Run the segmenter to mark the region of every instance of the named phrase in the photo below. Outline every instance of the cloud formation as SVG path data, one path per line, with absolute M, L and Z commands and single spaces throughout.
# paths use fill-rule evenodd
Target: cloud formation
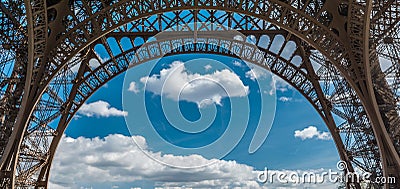
M 240 164 L 235 161 L 217 160 L 209 160 L 199 155 L 179 156 L 157 152 L 153 152 L 148 149 L 146 141 L 142 136 L 136 136 L 130 137 L 117 134 L 113 134 L 102 139 L 98 138 L 87 138 L 81 137 L 77 138 L 63 137 L 53 162 L 51 173 L 49 188 L 56 189 L 70 189 L 86 187 L 100 188 L 100 189 L 113 187 L 126 188 L 136 188 L 135 181 L 151 181 L 156 188 L 213 188 L 217 189 L 224 188 L 244 188 L 248 189 L 269 188 L 298 188 L 302 185 L 291 183 L 278 183 L 276 179 L 274 183 L 261 183 L 257 181 L 257 177 L 260 172 L 256 170 L 252 167 L 244 164 Z M 181 161 L 205 164 L 212 161 L 214 163 L 204 167 L 193 169 L 178 169 L 165 166 L 151 159 L 142 152 L 132 139 L 135 139 L 146 152 L 159 157 L 165 162 L 174 162 Z M 335 184 L 325 183 L 314 185 L 303 185 L 311 188 L 332 188 Z M 133 183 L 128 187 L 118 187 L 124 183 Z M 271 170 L 270 174 L 282 171 Z M 325 170 L 311 170 L 318 173 Z M 299 169 L 294 172 L 304 172 Z M 285 172 L 291 172 L 287 170 Z
M 248 79 L 249 78 L 254 81 L 254 80 L 264 78 L 267 76 L 267 70 L 261 67 L 254 65 L 250 65 L 251 69 L 245 73 L 245 75 Z
M 296 130 L 294 136 L 297 138 L 301 138 L 302 140 L 315 138 L 321 140 L 329 140 L 332 138 L 329 132 L 325 132 L 319 131 L 318 130 L 315 126 L 310 126 L 302 130 Z
M 212 66 L 208 64 L 209 65 L 204 66 L 204 68 L 207 72 L 208 71 L 213 68 L 212 67 Z
M 210 74 L 200 75 L 202 74 L 188 72 L 183 62 L 176 61 L 171 64 L 169 68 L 161 70 L 159 75 L 157 74 L 150 76 L 143 77 L 139 80 L 146 85 L 146 90 L 158 95 L 162 95 L 170 99 L 177 101 L 183 100 L 196 103 L 200 107 L 213 103 L 217 104 L 221 104 L 221 99 L 228 97 L 243 97 L 248 95 L 249 91 L 249 87 L 244 85 L 239 76 L 227 69 L 216 71 Z
M 280 91 L 281 92 L 285 92 L 289 90 L 289 89 L 293 89 L 293 87 L 289 85 L 286 81 L 279 77 L 279 76 L 274 75 L 273 74 L 272 79 L 270 84 L 272 88 L 269 92 L 270 96 L 271 95 L 275 94 L 276 90 Z
M 111 107 L 111 105 L 109 103 L 101 100 L 94 102 L 88 104 L 86 103 L 83 104 L 78 111 L 78 114 L 81 115 L 89 117 L 94 117 L 92 116 L 101 117 L 122 116 L 127 116 L 128 114 L 128 112 L 116 109 L 117 108 Z
M 258 185 L 254 177 L 254 169 L 252 167 L 232 161 L 217 160 L 217 162 L 205 167 L 194 169 L 178 169 L 165 166 L 151 159 L 142 152 L 132 140 L 134 138 L 147 152 L 159 157 L 166 162 L 173 162 L 180 161 L 191 162 L 195 165 L 201 162 L 215 162 L 198 155 L 182 156 L 177 156 L 152 152 L 146 149 L 146 140 L 140 136 L 136 136 L 130 137 L 117 134 L 107 136 L 103 139 L 97 138 L 86 138 L 82 137 L 76 138 L 64 137 L 61 142 L 53 164 L 51 183 L 60 187 L 80 188 L 75 184 L 82 185 L 86 185 L 89 183 L 110 182 L 131 182 L 141 180 L 150 180 L 160 182 L 160 186 L 175 185 L 185 182 L 195 185 L 203 185 L 207 183 L 215 185 L 215 187 L 232 185 L 232 184 L 245 187 L 253 185 Z
M 241 62 L 237 61 L 234 61 L 233 64 L 234 66 L 241 67 L 243 66 Z
M 101 65 L 101 64 L 97 59 L 93 58 L 89 60 L 88 64 L 91 69 L 94 69 Z M 79 61 L 79 62 L 72 66 L 70 69 L 73 73 L 78 73 L 80 65 L 81 65 L 82 61 Z M 104 62 L 107 60 L 104 60 L 100 58 L 100 61 Z M 101 56 L 97 54 L 97 52 L 94 53 L 96 53 L 98 57 L 99 57 Z M 72 58 L 76 60 L 77 60 L 77 57 Z

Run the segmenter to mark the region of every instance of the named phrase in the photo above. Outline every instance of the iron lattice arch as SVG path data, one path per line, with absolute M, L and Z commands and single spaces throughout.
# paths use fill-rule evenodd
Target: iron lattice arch
M 0 184 L 2 188 L 46 188 L 55 151 L 65 129 L 81 105 L 100 87 L 119 74 L 136 65 L 164 56 L 185 53 L 215 53 L 240 58 L 266 68 L 292 85 L 311 103 L 322 118 L 333 136 L 340 158 L 348 164 L 348 173 L 357 170 L 372 173 L 372 178 L 383 176 L 395 176 L 399 181 L 400 165 L 400 123 L 399 119 L 400 53 L 400 2 L 395 0 L 343 1 L 308 0 L 267 1 L 253 0 L 228 0 L 224 1 L 210 0 L 149 0 L 143 1 L 111 0 L 97 1 L 77 0 L 61 1 L 28 0 L 24 1 L 0 1 L 0 21 L 1 108 L 0 143 L 1 161 Z M 369 183 L 370 188 L 399 188 L 400 185 Z M 348 182 L 347 188 L 361 188 L 359 183 Z M 239 40 L 231 30 L 239 31 L 243 40 Z M 106 59 L 98 57 L 99 50 L 108 55 Z M 194 23 L 200 23 L 197 28 L 183 27 Z M 138 39 L 149 42 L 139 45 L 134 42 Z M 160 37 L 155 36 L 161 32 L 166 34 Z M 341 118 L 334 120 L 334 114 Z

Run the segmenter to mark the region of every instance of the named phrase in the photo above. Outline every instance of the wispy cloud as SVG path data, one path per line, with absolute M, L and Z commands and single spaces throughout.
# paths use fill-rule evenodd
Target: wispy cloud
M 213 68 L 212 67 L 212 66 L 208 64 L 209 65 L 204 66 L 204 68 L 207 72 L 208 71 Z
M 281 98 L 280 96 L 278 100 L 284 102 L 288 102 L 293 100 L 293 98 L 289 97 L 282 96 Z

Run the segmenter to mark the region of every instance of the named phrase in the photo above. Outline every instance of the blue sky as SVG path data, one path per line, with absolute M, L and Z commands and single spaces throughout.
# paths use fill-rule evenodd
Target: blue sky
M 251 64 L 247 65 L 240 60 L 217 55 L 199 54 L 170 56 L 132 68 L 128 72 L 117 77 L 98 90 L 85 104 L 67 129 L 56 156 L 52 172 L 51 183 L 54 188 L 152 188 L 156 187 L 165 188 L 173 187 L 212 188 L 232 187 L 247 188 L 262 188 L 266 186 L 252 178 L 257 170 L 262 170 L 266 167 L 273 170 L 315 170 L 334 169 L 339 158 L 334 144 L 322 120 L 310 104 L 294 89 L 268 72 Z M 249 147 L 257 126 L 270 131 L 266 139 L 254 153 L 249 153 Z M 217 162 L 209 166 L 193 170 L 188 169 L 178 170 L 161 165 L 157 161 L 180 166 L 183 161 L 185 165 L 207 164 L 213 159 Z M 198 151 L 191 151 L 190 149 L 204 147 L 218 140 L 231 127 L 234 134 L 226 139 L 225 145 Z M 190 78 L 205 78 L 209 78 L 211 82 L 193 81 L 190 86 L 196 91 L 191 91 L 180 84 Z M 275 184 L 266 188 L 302 188 L 307 186 Z M 162 69 L 166 77 L 180 66 L 181 70 L 169 81 L 163 80 Z M 236 137 L 240 137 L 242 125 L 246 130 L 236 146 Z M 197 133 L 186 133 L 173 126 L 188 130 L 201 131 Z M 332 188 L 334 185 L 311 185 L 318 188 Z M 168 83 L 163 91 L 158 84 Z M 237 172 L 249 173 L 239 177 Z M 224 175 L 224 179 L 216 178 L 218 174 Z M 225 89 L 214 82 L 225 84 Z M 257 124 L 262 118 L 261 127 Z M 133 143 L 134 139 L 141 149 Z M 263 115 L 260 111 L 264 104 Z M 175 90 L 172 86 L 177 86 L 179 90 Z M 174 108 L 178 108 L 179 112 L 174 112 Z M 194 125 L 200 128 L 190 128 Z M 233 149 L 229 150 L 232 143 Z

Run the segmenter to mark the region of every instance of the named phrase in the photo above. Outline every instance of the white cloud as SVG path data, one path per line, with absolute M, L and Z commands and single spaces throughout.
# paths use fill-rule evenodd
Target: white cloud
M 139 90 L 137 85 L 136 82 L 133 81 L 129 84 L 128 91 L 132 92 L 136 94 L 140 92 L 140 90 Z
M 301 138 L 302 140 L 316 138 L 320 140 L 330 140 L 331 138 L 331 136 L 329 132 L 325 132 L 319 131 L 318 130 L 315 126 L 310 126 L 302 130 L 296 130 L 294 136 L 297 138 Z
M 208 71 L 213 68 L 212 67 L 212 66 L 208 64 L 209 65 L 204 66 L 204 68 L 207 72 Z
M 236 35 L 232 38 L 235 40 L 242 41 L 244 41 L 243 37 L 240 35 Z
M 93 58 L 89 60 L 88 64 L 91 69 L 94 69 L 101 65 L 99 61 L 97 59 Z M 80 65 L 81 65 L 81 62 L 79 62 L 77 63 L 70 68 L 73 73 L 78 73 Z M 75 61 L 79 61 L 79 59 L 77 58 L 75 58 Z M 101 59 L 102 62 L 104 62 L 106 61 Z M 99 54 L 98 57 L 100 57 Z
M 266 69 L 263 68 L 255 65 L 252 65 L 250 70 L 245 73 L 245 75 L 248 79 L 249 78 L 254 81 L 254 80 L 264 78 L 267 76 L 267 72 Z
M 79 69 L 81 63 L 80 62 L 74 65 L 70 68 L 73 73 L 78 73 Z
M 290 97 L 287 97 L 283 96 L 281 97 L 277 100 L 284 102 L 288 102 L 294 100 Z
M 94 59 L 90 59 L 89 62 L 89 66 L 93 69 L 94 69 L 101 65 L 99 61 L 98 60 L 93 58 Z
M 225 69 L 208 74 L 202 75 L 195 73 L 189 73 L 186 69 L 183 62 L 176 61 L 171 64 L 169 68 L 161 70 L 159 75 L 153 75 L 150 77 L 147 76 L 140 79 L 141 82 L 146 85 L 146 90 L 150 91 L 158 95 L 163 95 L 166 97 L 176 101 L 183 100 L 196 103 L 200 107 L 213 103 L 221 104 L 221 99 L 227 97 L 240 97 L 247 96 L 249 92 L 249 87 L 244 85 L 239 76 L 229 70 Z
M 196 164 L 204 162 L 213 162 L 216 160 L 208 160 L 199 155 L 181 156 L 176 156 L 169 154 L 162 155 L 161 153 L 152 152 L 146 149 L 146 140 L 140 136 L 136 136 L 130 137 L 117 134 L 106 136 L 104 139 L 96 138 L 91 139 L 82 137 L 77 138 L 63 137 L 61 142 L 53 164 L 51 183 L 60 187 L 66 187 L 79 188 L 74 184 L 87 185 L 91 183 L 109 182 L 131 182 L 141 180 L 150 180 L 160 182 L 162 186 L 171 185 L 174 183 L 181 183 L 186 182 L 194 184 L 203 184 L 208 181 L 213 181 L 217 188 L 220 185 L 229 185 L 238 182 L 243 186 L 256 183 L 253 166 L 252 167 L 232 161 L 217 160 L 217 162 L 205 167 L 193 169 L 178 169 L 165 166 L 151 159 L 142 152 L 137 145 L 133 143 L 132 137 L 143 146 L 146 151 L 166 162 L 174 162 L 179 161 L 192 162 Z
M 101 100 L 95 102 L 87 104 L 85 103 L 82 105 L 78 112 L 78 114 L 83 115 L 89 117 L 94 117 L 92 116 L 101 117 L 120 116 L 127 116 L 128 114 L 128 112 L 116 109 L 117 108 L 111 107 L 111 105 L 109 103 Z
M 240 67 L 244 66 L 240 63 L 242 62 L 236 61 L 234 61 L 233 64 L 235 66 Z
M 135 181 L 144 182 L 149 181 L 154 184 L 156 188 L 246 188 L 250 189 L 267 188 L 298 188 L 302 185 L 276 183 L 261 183 L 257 182 L 257 177 L 260 172 L 256 170 L 252 167 L 244 164 L 240 164 L 234 161 L 218 160 L 214 163 L 204 167 L 193 169 L 178 169 L 165 166 L 151 159 L 143 153 L 139 147 L 133 143 L 132 139 L 135 139 L 146 152 L 151 154 L 166 162 L 174 162 L 181 161 L 205 164 L 214 160 L 210 160 L 198 155 L 182 156 L 177 156 L 169 154 L 162 155 L 160 152 L 153 152 L 148 149 L 145 138 L 141 136 L 136 136 L 130 137 L 117 134 L 107 136 L 103 139 L 97 138 L 87 138 L 81 137 L 77 138 L 63 137 L 58 148 L 52 167 L 49 188 L 64 189 L 87 187 L 93 186 L 93 188 L 110 188 L 110 186 L 120 186 L 120 188 L 128 188 L 126 187 L 121 187 L 120 183 L 135 183 Z M 333 184 L 325 183 L 310 186 L 317 188 L 332 188 Z M 322 172 L 322 169 L 314 172 Z M 271 173 L 279 171 L 271 170 Z M 302 172 L 299 169 L 294 172 Z M 131 188 L 136 187 L 132 184 Z
M 278 76 L 274 75 L 273 74 L 272 79 L 270 84 L 272 88 L 269 92 L 270 95 L 276 94 L 275 93 L 276 90 L 283 92 L 285 92 L 289 90 L 289 89 L 293 89 L 287 82 Z

